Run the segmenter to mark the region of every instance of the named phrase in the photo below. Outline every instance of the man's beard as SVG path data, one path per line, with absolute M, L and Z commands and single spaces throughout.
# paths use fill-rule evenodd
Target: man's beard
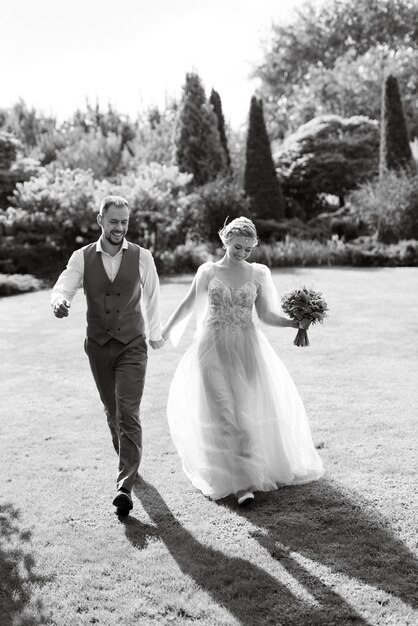
M 105 233 L 105 237 L 110 244 L 115 245 L 120 245 L 120 243 L 121 243 L 125 233 L 121 233 L 121 235 L 116 241 L 112 240 L 112 235 L 110 232 L 109 234 Z

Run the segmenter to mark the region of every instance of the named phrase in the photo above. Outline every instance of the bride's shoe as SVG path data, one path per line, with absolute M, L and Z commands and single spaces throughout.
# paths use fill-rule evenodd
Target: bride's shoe
M 248 490 L 241 490 L 236 493 L 237 500 L 239 505 L 242 505 L 251 501 L 252 500 L 254 500 L 254 493 Z

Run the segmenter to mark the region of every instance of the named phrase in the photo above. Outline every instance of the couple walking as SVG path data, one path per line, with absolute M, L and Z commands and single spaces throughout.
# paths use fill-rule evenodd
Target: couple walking
M 289 373 L 263 334 L 253 324 L 253 308 L 263 323 L 283 327 L 298 327 L 298 323 L 279 315 L 280 307 L 277 292 L 267 266 L 246 262 L 258 240 L 254 224 L 244 216 L 232 221 L 219 232 L 226 253 L 220 261 L 204 263 L 198 270 L 188 293 L 161 330 L 160 319 L 159 282 L 152 255 L 149 251 L 126 240 L 129 221 L 129 203 L 121 196 L 107 196 L 102 200 L 97 220 L 102 232 L 99 240 L 74 252 L 52 291 L 51 302 L 55 316 L 61 318 L 68 317 L 73 296 L 82 285 L 87 301 L 87 331 L 85 349 L 106 415 L 114 446 L 119 458 L 116 495 L 112 503 L 120 514 L 127 514 L 133 506 L 131 493 L 141 460 L 142 440 L 140 409 L 147 364 L 147 343 L 142 309 L 146 313 L 150 347 L 160 349 L 169 337 L 176 344 L 191 315 L 195 312 L 198 329 L 196 338 L 181 359 L 170 387 L 167 412 L 170 431 L 186 473 L 194 486 L 214 500 L 234 493 L 240 505 L 253 499 L 253 491 L 275 489 L 280 485 L 298 484 L 315 480 L 323 474 L 322 462 L 314 447 L 304 406 Z

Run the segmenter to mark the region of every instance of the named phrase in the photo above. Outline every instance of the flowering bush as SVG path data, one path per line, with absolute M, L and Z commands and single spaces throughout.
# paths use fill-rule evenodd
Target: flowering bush
M 136 172 L 120 177 L 118 183 L 95 179 L 92 172 L 80 169 L 52 170 L 43 168 L 39 176 L 17 186 L 14 198 L 14 206 L 0 212 L 0 233 L 4 234 L 0 247 L 0 271 L 11 273 L 15 272 L 32 273 L 39 276 L 54 276 L 60 271 L 73 250 L 97 239 L 100 231 L 96 218 L 100 202 L 105 195 L 112 194 L 122 195 L 130 202 L 131 212 L 129 236 L 131 240 L 147 247 L 156 255 L 165 250 L 172 250 L 178 245 L 184 243 L 190 228 L 191 196 L 187 194 L 187 186 L 192 178 L 190 174 L 180 173 L 177 167 L 154 164 L 140 166 Z
M 96 220 L 95 209 L 96 205 L 95 184 L 91 172 L 80 170 L 57 170 L 55 174 L 43 168 L 38 176 L 18 185 L 14 193 L 14 206 L 0 212 L 0 231 L 3 235 L 0 247 L 0 271 L 11 273 L 28 273 L 44 277 L 56 274 L 62 268 L 71 252 L 77 247 L 95 239 L 99 230 Z
M 90 170 L 95 178 L 100 179 L 117 175 L 128 171 L 131 159 L 128 151 L 121 141 L 121 136 L 114 132 L 105 133 L 99 128 L 93 128 L 86 132 L 80 127 L 76 127 L 64 136 L 66 145 L 56 153 L 56 160 L 50 165 L 58 170 L 73 169 L 79 169 Z
M 43 282 L 33 276 L 26 274 L 25 275 L 17 274 L 10 275 L 6 274 L 0 274 L 0 296 L 6 296 L 38 290 L 43 287 Z
M 194 244 L 190 242 L 178 246 L 172 251 L 163 251 L 155 259 L 158 272 L 165 275 L 171 274 L 192 273 L 196 272 L 199 266 L 210 260 L 214 260 L 214 257 L 210 250 L 208 245 L 204 244 Z
M 192 178 L 191 174 L 181 173 L 176 165 L 163 165 L 156 163 L 145 165 L 140 165 L 136 171 L 122 177 L 117 185 L 107 181 L 97 182 L 97 200 L 109 194 L 116 194 L 125 197 L 130 203 L 131 213 L 129 233 L 131 240 L 140 243 L 156 254 L 167 249 L 172 250 L 178 245 L 184 242 L 190 227 L 191 198 L 187 193 L 187 187 Z

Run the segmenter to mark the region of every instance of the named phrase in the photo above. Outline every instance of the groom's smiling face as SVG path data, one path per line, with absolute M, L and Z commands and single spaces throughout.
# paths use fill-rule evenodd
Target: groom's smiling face
M 98 222 L 101 227 L 103 235 L 112 245 L 120 245 L 127 232 L 129 223 L 129 210 L 126 206 L 120 207 L 111 204 L 106 212 L 98 216 Z

